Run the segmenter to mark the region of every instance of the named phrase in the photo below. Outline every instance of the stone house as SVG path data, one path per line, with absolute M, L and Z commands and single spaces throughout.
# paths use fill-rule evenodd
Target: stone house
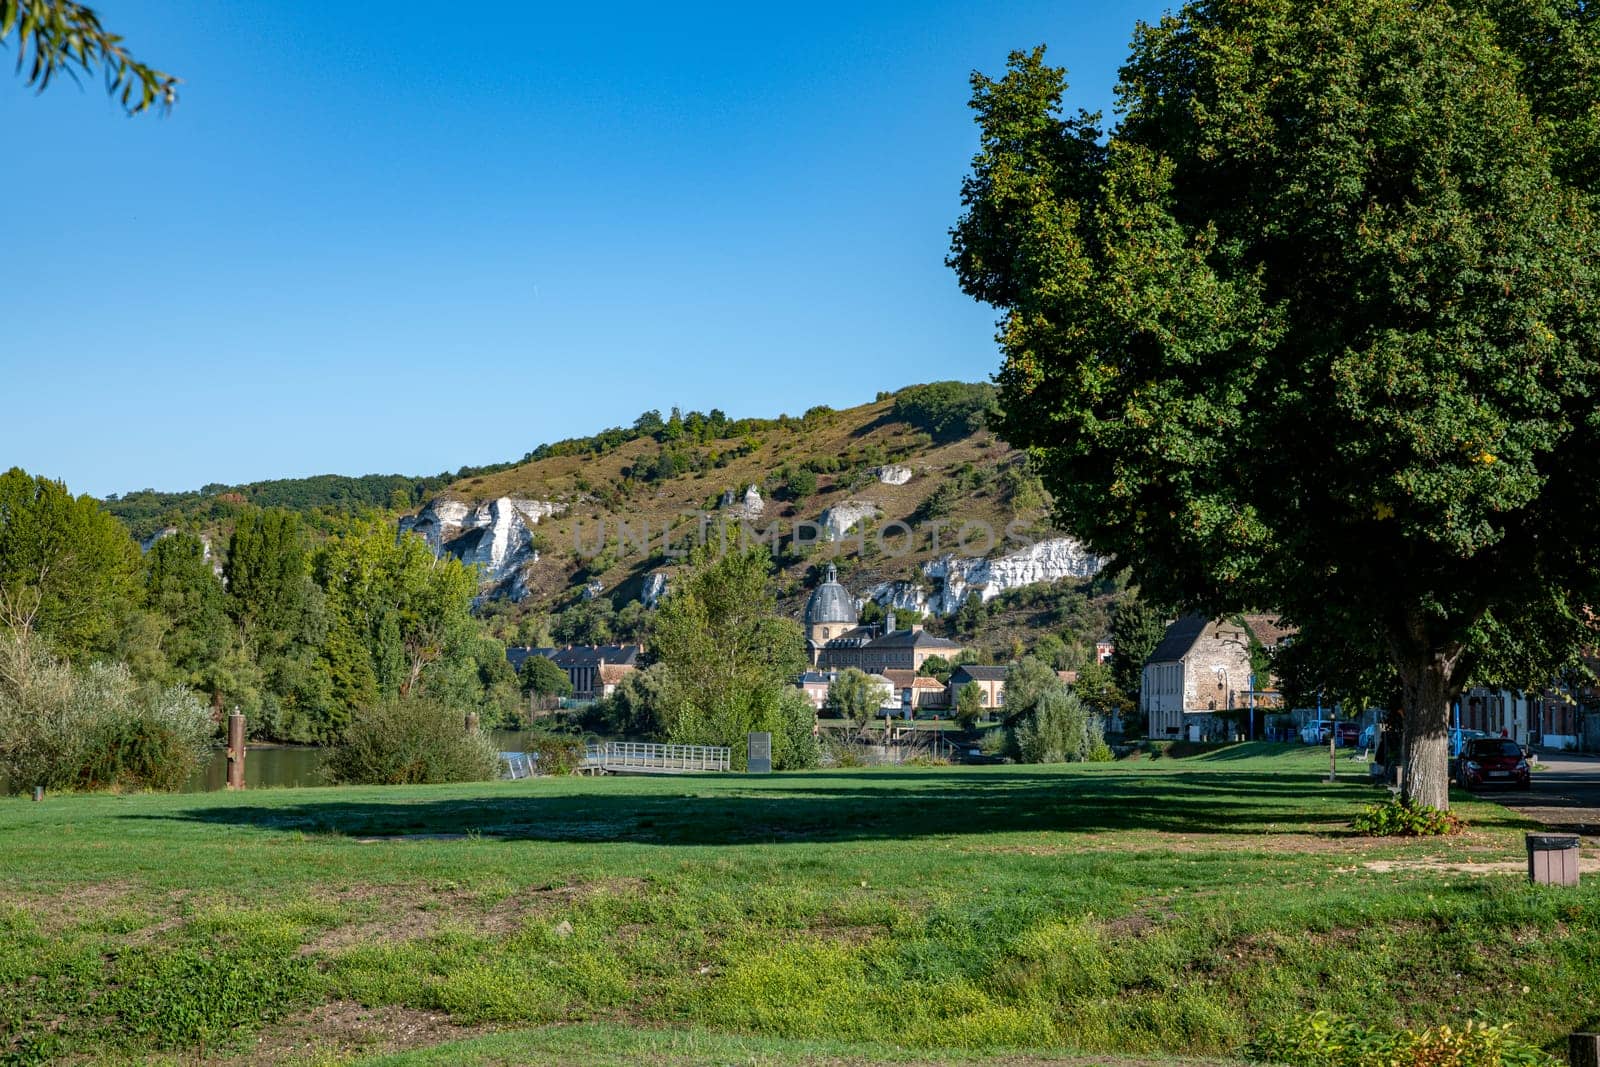
M 1271 650 L 1292 634 L 1271 615 L 1249 615 L 1228 619 L 1209 619 L 1201 615 L 1188 615 L 1173 622 L 1146 661 L 1141 678 L 1140 708 L 1148 717 L 1148 736 L 1154 739 L 1222 740 L 1234 729 L 1230 717 L 1218 713 L 1279 705 L 1272 679 L 1253 679 L 1252 646 Z

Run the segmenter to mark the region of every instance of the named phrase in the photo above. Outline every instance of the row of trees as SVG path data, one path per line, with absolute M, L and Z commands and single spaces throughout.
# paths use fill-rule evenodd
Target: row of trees
M 300 517 L 288 511 L 247 509 L 238 516 L 219 563 L 209 542 L 188 531 L 162 537 L 143 556 L 126 529 L 91 498 L 71 495 L 63 484 L 12 469 L 0 477 L 0 626 L 35 634 L 70 663 L 121 661 L 137 680 L 191 688 L 218 713 L 238 706 L 258 734 L 289 741 L 327 741 L 340 735 L 353 709 L 404 696 L 425 694 L 452 707 L 479 710 L 490 723 L 517 711 L 517 684 L 500 643 L 487 637 L 470 612 L 477 577 L 454 558 L 435 559 L 419 538 L 396 538 L 392 525 L 371 519 L 348 520 L 333 536 L 315 540 Z

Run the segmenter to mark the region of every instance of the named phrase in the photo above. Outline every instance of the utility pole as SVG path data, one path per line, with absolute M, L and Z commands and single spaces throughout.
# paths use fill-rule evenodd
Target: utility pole
M 1328 750 L 1330 762 L 1330 768 L 1327 781 L 1334 784 L 1337 780 L 1337 768 L 1335 750 L 1337 731 L 1336 719 L 1330 719 Z M 1321 721 L 1322 705 L 1322 694 L 1319 689 L 1318 696 L 1318 720 Z

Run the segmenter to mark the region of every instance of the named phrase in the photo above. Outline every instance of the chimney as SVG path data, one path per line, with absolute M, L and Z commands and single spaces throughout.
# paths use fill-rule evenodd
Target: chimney
M 885 616 L 885 632 L 886 634 L 895 632 L 896 628 L 894 611 L 891 609 L 886 611 Z
M 910 629 L 912 633 L 919 633 L 923 631 L 924 627 L 921 622 L 911 624 Z

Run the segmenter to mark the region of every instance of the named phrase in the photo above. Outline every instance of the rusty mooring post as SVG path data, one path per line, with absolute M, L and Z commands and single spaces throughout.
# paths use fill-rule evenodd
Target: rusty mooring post
M 465 728 L 468 733 L 476 734 L 479 729 L 479 714 L 475 712 L 468 712 L 465 716 Z
M 227 788 L 232 789 L 245 789 L 245 717 L 236 709 L 228 716 L 227 761 Z

